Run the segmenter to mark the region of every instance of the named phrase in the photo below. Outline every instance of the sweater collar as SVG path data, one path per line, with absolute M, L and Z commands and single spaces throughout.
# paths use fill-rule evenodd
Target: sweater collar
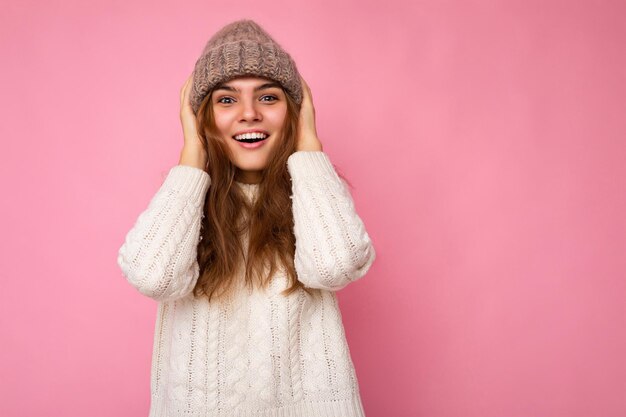
M 237 181 L 234 182 L 241 188 L 244 193 L 250 200 L 252 199 L 257 195 L 259 187 L 259 184 L 250 184 L 244 183 Z

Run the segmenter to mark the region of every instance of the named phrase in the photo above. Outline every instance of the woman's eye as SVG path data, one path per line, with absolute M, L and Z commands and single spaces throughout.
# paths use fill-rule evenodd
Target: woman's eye
M 268 96 L 263 96 L 262 99 L 268 98 L 273 99 L 268 101 L 274 101 L 278 99 L 274 96 L 266 95 Z M 266 99 L 265 101 L 267 101 Z
M 221 100 L 232 100 L 232 98 L 228 97 L 223 97 L 217 100 L 219 103 L 230 104 L 232 103 L 229 102 L 225 102 Z

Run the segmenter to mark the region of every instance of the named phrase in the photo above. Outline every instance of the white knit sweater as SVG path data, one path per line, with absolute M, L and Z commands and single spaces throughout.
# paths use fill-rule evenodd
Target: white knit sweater
M 299 151 L 290 156 L 287 164 L 292 180 L 292 201 L 296 242 L 295 263 L 298 279 L 313 290 L 312 297 L 301 289 L 286 297 L 278 294 L 289 285 L 282 269 L 274 276 L 269 290 L 240 291 L 232 300 L 207 302 L 205 298 L 196 299 L 190 294 L 198 279 L 197 249 L 204 200 L 211 181 L 205 170 L 183 165 L 174 165 L 144 212 L 140 214 L 119 250 L 117 262 L 128 282 L 141 293 L 159 302 L 152 360 L 150 417 L 230 416 L 281 417 L 329 416 L 340 417 L 364 416 L 357 379 L 347 343 L 335 291 L 364 276 L 375 259 L 374 248 L 361 220 L 357 214 L 349 191 L 334 169 L 327 155 L 321 151 Z M 249 198 L 255 198 L 259 185 L 238 183 Z

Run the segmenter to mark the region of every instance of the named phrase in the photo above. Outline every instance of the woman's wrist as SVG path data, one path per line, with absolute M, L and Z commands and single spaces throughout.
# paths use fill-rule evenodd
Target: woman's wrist
M 309 135 L 298 140 L 296 148 L 297 151 L 323 151 L 323 148 L 321 142 L 317 137 L 313 135 Z
M 203 147 L 199 147 L 188 145 L 184 145 L 183 149 L 181 150 L 179 162 L 180 165 L 186 165 L 195 167 L 206 171 L 207 159 L 206 152 Z

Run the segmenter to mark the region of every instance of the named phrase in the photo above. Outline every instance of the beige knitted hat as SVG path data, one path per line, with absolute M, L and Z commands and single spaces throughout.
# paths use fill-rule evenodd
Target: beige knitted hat
M 251 20 L 243 19 L 226 25 L 211 37 L 204 48 L 202 54 L 195 64 L 192 89 L 190 93 L 190 102 L 192 109 L 196 114 L 202 101 L 217 84 L 238 76 L 248 75 L 265 77 L 279 82 L 299 105 L 302 101 L 302 90 L 300 82 L 300 76 L 295 63 L 289 54 L 261 28 L 258 24 Z

